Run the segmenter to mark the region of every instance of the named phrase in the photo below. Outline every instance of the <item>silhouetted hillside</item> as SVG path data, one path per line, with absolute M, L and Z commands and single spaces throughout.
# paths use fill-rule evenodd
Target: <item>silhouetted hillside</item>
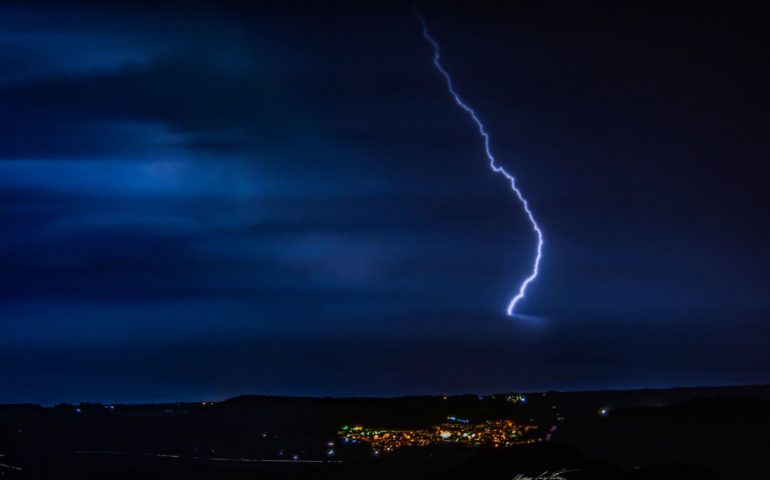
M 744 387 L 603 392 L 555 392 L 477 396 L 374 398 L 319 398 L 243 396 L 219 402 L 125 405 L 82 404 L 45 407 L 34 405 L 0 405 L 0 476 L 12 479 L 66 479 L 109 478 L 120 479 L 361 478 L 436 479 L 495 478 L 511 480 L 548 472 L 571 480 L 697 478 L 709 479 L 770 478 L 770 444 L 765 435 L 770 427 L 770 387 Z M 441 440 L 440 430 L 473 432 L 476 425 L 496 425 L 497 419 L 534 427 L 523 444 L 501 449 L 470 441 L 465 445 Z M 437 441 L 422 447 L 406 446 L 385 452 L 362 436 L 343 435 L 354 425 L 366 432 L 435 433 Z

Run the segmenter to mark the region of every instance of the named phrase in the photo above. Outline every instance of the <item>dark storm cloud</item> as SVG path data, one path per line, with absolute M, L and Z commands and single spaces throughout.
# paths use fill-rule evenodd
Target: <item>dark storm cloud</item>
M 501 163 L 515 173 L 547 235 L 542 277 L 532 287 L 525 308 L 539 315 L 510 321 L 500 314 L 528 268 L 535 242 L 515 197 L 487 170 L 476 131 L 448 96 L 408 6 L 305 6 L 187 3 L 162 5 L 33 2 L 3 7 L 0 17 L 0 265 L 0 361 L 17 372 L 18 399 L 99 397 L 89 385 L 97 381 L 117 399 L 129 394 L 104 383 L 113 371 L 145 386 L 131 398 L 153 399 L 170 373 L 186 362 L 184 379 L 162 396 L 229 395 L 245 391 L 283 393 L 388 393 L 378 378 L 394 379 L 409 366 L 422 365 L 391 390 L 395 393 L 533 388 L 720 382 L 753 376 L 725 367 L 711 378 L 705 368 L 680 378 L 664 369 L 666 361 L 682 363 L 667 336 L 700 331 L 686 357 L 697 363 L 715 350 L 758 365 L 767 360 L 745 332 L 766 332 L 761 320 L 768 309 L 768 204 L 765 192 L 768 114 L 762 28 L 748 16 L 683 15 L 675 12 L 618 9 L 608 12 L 546 9 L 527 4 L 515 7 L 426 5 L 425 11 L 459 89 L 485 119 Z M 718 343 L 731 322 L 740 326 L 733 342 Z M 53 380 L 50 393 L 39 392 L 28 378 Z M 120 358 L 130 353 L 141 358 L 133 367 Z M 224 370 L 234 373 L 218 385 L 212 379 Z
M 3 86 L 0 95 L 15 114 L 5 127 L 4 169 L 16 189 L 61 192 L 84 203 L 64 212 L 57 206 L 37 206 L 38 212 L 55 211 L 34 233 L 40 245 L 54 241 L 65 266 L 78 257 L 83 264 L 57 275 L 47 270 L 34 271 L 32 285 L 62 285 L 62 278 L 70 278 L 64 292 L 137 291 L 124 284 L 141 283 L 147 291 L 148 275 L 184 277 L 191 267 L 206 271 L 206 276 L 234 275 L 228 284 L 244 283 L 260 288 L 295 277 L 295 282 L 362 282 L 370 274 L 384 281 L 409 269 L 403 262 L 440 275 L 444 270 L 438 256 L 469 223 L 466 211 L 490 210 L 490 219 L 505 214 L 495 207 L 495 197 L 479 195 L 455 197 L 456 193 L 467 193 L 467 186 L 447 185 L 453 196 L 435 196 L 447 164 L 434 171 L 412 146 L 420 127 L 432 123 L 434 143 L 447 151 L 461 145 L 470 152 L 474 142 L 460 142 L 445 128 L 410 110 L 417 103 L 452 111 L 441 94 L 425 95 L 432 72 L 423 65 L 423 81 L 416 85 L 400 73 L 398 62 L 405 54 L 388 48 L 386 39 L 375 36 L 368 48 L 354 47 L 316 31 L 326 42 L 301 53 L 312 60 L 297 59 L 294 34 L 260 37 L 259 31 L 252 35 L 182 43 L 176 50 L 140 63 L 127 61 L 115 69 L 45 75 Z M 414 184 L 403 191 L 408 197 L 391 195 L 395 183 L 388 177 L 402 177 Z M 469 221 L 483 230 L 499 230 L 500 223 Z M 491 260 L 467 262 L 467 275 Z M 437 224 L 432 220 L 449 209 L 457 213 Z M 246 262 L 254 269 L 248 276 L 233 265 Z M 26 283 L 22 277 L 13 290 L 17 296 Z M 332 58 L 349 54 L 342 68 Z M 267 55 L 259 55 L 266 41 L 273 46 Z M 11 217 L 27 222 L 26 210 Z M 417 194 L 427 179 L 432 190 Z M 378 195 L 361 194 L 362 189 L 384 192 Z M 142 265 L 155 266 L 143 274 Z M 109 287 L 122 277 L 119 288 Z M 171 288 L 161 281 L 157 288 Z

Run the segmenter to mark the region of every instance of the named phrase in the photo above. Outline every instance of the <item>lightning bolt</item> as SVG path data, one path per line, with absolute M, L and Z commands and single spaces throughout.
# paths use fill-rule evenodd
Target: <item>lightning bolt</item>
M 503 176 L 509 181 L 511 188 L 519 200 L 537 238 L 536 254 L 530 275 L 522 282 L 515 296 L 511 299 L 506 311 L 508 315 L 512 316 L 517 303 L 524 298 L 527 288 L 538 276 L 544 241 L 542 231 L 537 223 L 526 199 L 516 185 L 515 177 L 506 171 L 503 167 L 498 165 L 490 147 L 490 137 L 478 115 L 460 96 L 455 89 L 450 75 L 440 62 L 440 48 L 438 43 L 430 34 L 424 18 L 418 12 L 417 17 L 421 24 L 423 37 L 432 46 L 434 54 L 433 59 L 433 64 L 446 81 L 447 87 L 456 104 L 468 114 L 476 125 L 483 140 L 485 154 L 488 160 L 490 169 L 495 173 Z

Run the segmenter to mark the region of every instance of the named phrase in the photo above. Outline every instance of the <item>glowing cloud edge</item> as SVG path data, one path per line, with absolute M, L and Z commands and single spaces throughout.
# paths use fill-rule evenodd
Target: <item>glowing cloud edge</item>
M 456 104 L 470 115 L 476 125 L 483 140 L 485 153 L 489 162 L 489 167 L 494 173 L 503 175 L 510 183 L 511 188 L 514 192 L 522 205 L 525 212 L 537 237 L 537 251 L 531 273 L 521 284 L 516 294 L 511 300 L 506 311 L 509 316 L 513 315 L 517 303 L 524 298 L 527 288 L 538 276 L 544 241 L 542 232 L 536 221 L 527 201 L 516 185 L 515 178 L 502 167 L 497 164 L 490 146 L 490 138 L 483 124 L 473 108 L 464 102 L 454 88 L 451 77 L 440 61 L 440 48 L 438 42 L 430 35 L 427 25 L 422 15 L 416 14 L 422 28 L 422 35 L 430 44 L 434 50 L 433 64 L 446 81 L 447 87 Z

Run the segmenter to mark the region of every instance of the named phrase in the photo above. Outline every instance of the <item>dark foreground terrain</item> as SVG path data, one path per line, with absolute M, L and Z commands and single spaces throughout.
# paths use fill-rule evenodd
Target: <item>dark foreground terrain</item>
M 218 402 L 141 405 L 64 404 L 46 408 L 35 405 L 0 405 L 0 477 L 11 479 L 271 479 L 378 478 L 397 479 L 597 479 L 770 479 L 770 386 L 659 390 L 513 394 L 373 399 L 298 398 L 246 396 Z

